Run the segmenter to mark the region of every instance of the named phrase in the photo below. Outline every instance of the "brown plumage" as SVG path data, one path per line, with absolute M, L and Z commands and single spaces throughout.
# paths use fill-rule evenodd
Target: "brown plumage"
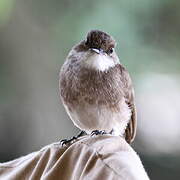
M 86 44 L 89 48 L 93 48 L 102 49 L 106 52 L 110 49 L 115 47 L 115 41 L 111 36 L 104 32 L 96 30 L 93 30 L 89 32 L 87 36 Z
M 119 121 L 125 121 L 123 124 L 127 121 L 127 124 L 125 125 L 124 134 L 126 139 L 128 143 L 132 142 L 135 136 L 136 132 L 136 112 L 134 100 L 134 92 L 129 74 L 125 68 L 119 63 L 118 58 L 115 52 L 112 52 L 112 50 L 115 46 L 115 42 L 112 37 L 105 33 L 97 30 L 93 30 L 87 34 L 87 39 L 81 42 L 72 49 L 68 56 L 66 61 L 63 66 L 60 73 L 60 90 L 61 98 L 64 104 L 69 115 L 75 124 L 77 126 L 83 130 L 88 131 L 93 130 L 92 128 L 103 130 L 110 130 L 111 123 L 111 119 L 105 119 L 104 114 L 115 117 L 116 122 L 119 116 L 120 117 Z M 96 56 L 95 52 L 91 52 L 94 48 L 102 51 L 103 56 L 104 60 L 101 59 L 103 64 L 105 60 L 109 62 L 101 67 L 97 59 L 94 64 L 91 65 L 91 62 L 95 59 L 101 57 L 101 54 Z M 87 116 L 88 122 L 82 118 L 84 117 L 83 111 L 87 112 Z M 102 120 L 107 122 L 108 125 L 103 125 L 101 126 Z M 98 115 L 96 115 L 96 111 L 94 108 L 98 108 Z M 96 69 L 96 66 L 104 69 L 102 70 Z M 93 112 L 87 109 L 94 109 Z M 112 125 L 112 129 L 114 129 L 114 125 Z M 90 65 L 85 65 L 90 62 Z M 123 111 L 127 112 L 125 115 Z M 130 117 L 128 116 L 130 111 Z M 95 120 L 100 122 L 95 122 Z

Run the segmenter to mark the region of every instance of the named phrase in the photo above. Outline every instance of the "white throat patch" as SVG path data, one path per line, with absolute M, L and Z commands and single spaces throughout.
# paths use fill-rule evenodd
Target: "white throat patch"
M 110 67 L 114 67 L 117 63 L 114 62 L 113 59 L 112 59 L 106 55 L 100 54 L 95 54 L 87 58 L 84 62 L 87 67 L 95 69 L 100 71 L 104 71 L 109 69 Z

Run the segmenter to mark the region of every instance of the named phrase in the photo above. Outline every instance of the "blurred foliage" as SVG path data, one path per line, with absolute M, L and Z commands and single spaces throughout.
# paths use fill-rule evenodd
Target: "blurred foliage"
M 9 18 L 11 14 L 12 9 L 14 4 L 14 0 L 0 0 L 0 26 L 5 23 L 6 23 Z

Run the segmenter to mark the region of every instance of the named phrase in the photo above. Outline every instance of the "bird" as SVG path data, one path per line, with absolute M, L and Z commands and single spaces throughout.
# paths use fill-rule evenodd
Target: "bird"
M 109 133 L 116 136 L 122 136 L 129 144 L 133 142 L 136 134 L 137 122 L 137 115 L 134 94 L 134 90 L 131 78 L 127 70 L 121 63 L 115 51 L 116 42 L 112 36 L 100 30 L 92 30 L 87 33 L 87 37 L 74 46 L 70 51 L 64 63 L 61 68 L 59 75 L 59 84 L 60 98 L 64 106 L 67 113 L 75 126 L 82 130 L 80 136 L 84 130 L 88 135 L 95 131 L 95 134 L 99 132 L 103 134 L 105 133 Z

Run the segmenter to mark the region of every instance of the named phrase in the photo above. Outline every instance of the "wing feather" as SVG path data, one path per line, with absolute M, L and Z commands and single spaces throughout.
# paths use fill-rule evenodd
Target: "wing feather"
M 124 93 L 124 95 L 126 102 L 131 110 L 131 118 L 129 122 L 125 131 L 125 138 L 128 143 L 134 142 L 133 141 L 136 135 L 137 123 L 137 115 L 135 103 L 134 96 L 134 89 L 132 85 L 132 82 L 130 76 L 128 72 L 124 67 L 122 70 L 122 80 L 124 85 L 123 89 Z

